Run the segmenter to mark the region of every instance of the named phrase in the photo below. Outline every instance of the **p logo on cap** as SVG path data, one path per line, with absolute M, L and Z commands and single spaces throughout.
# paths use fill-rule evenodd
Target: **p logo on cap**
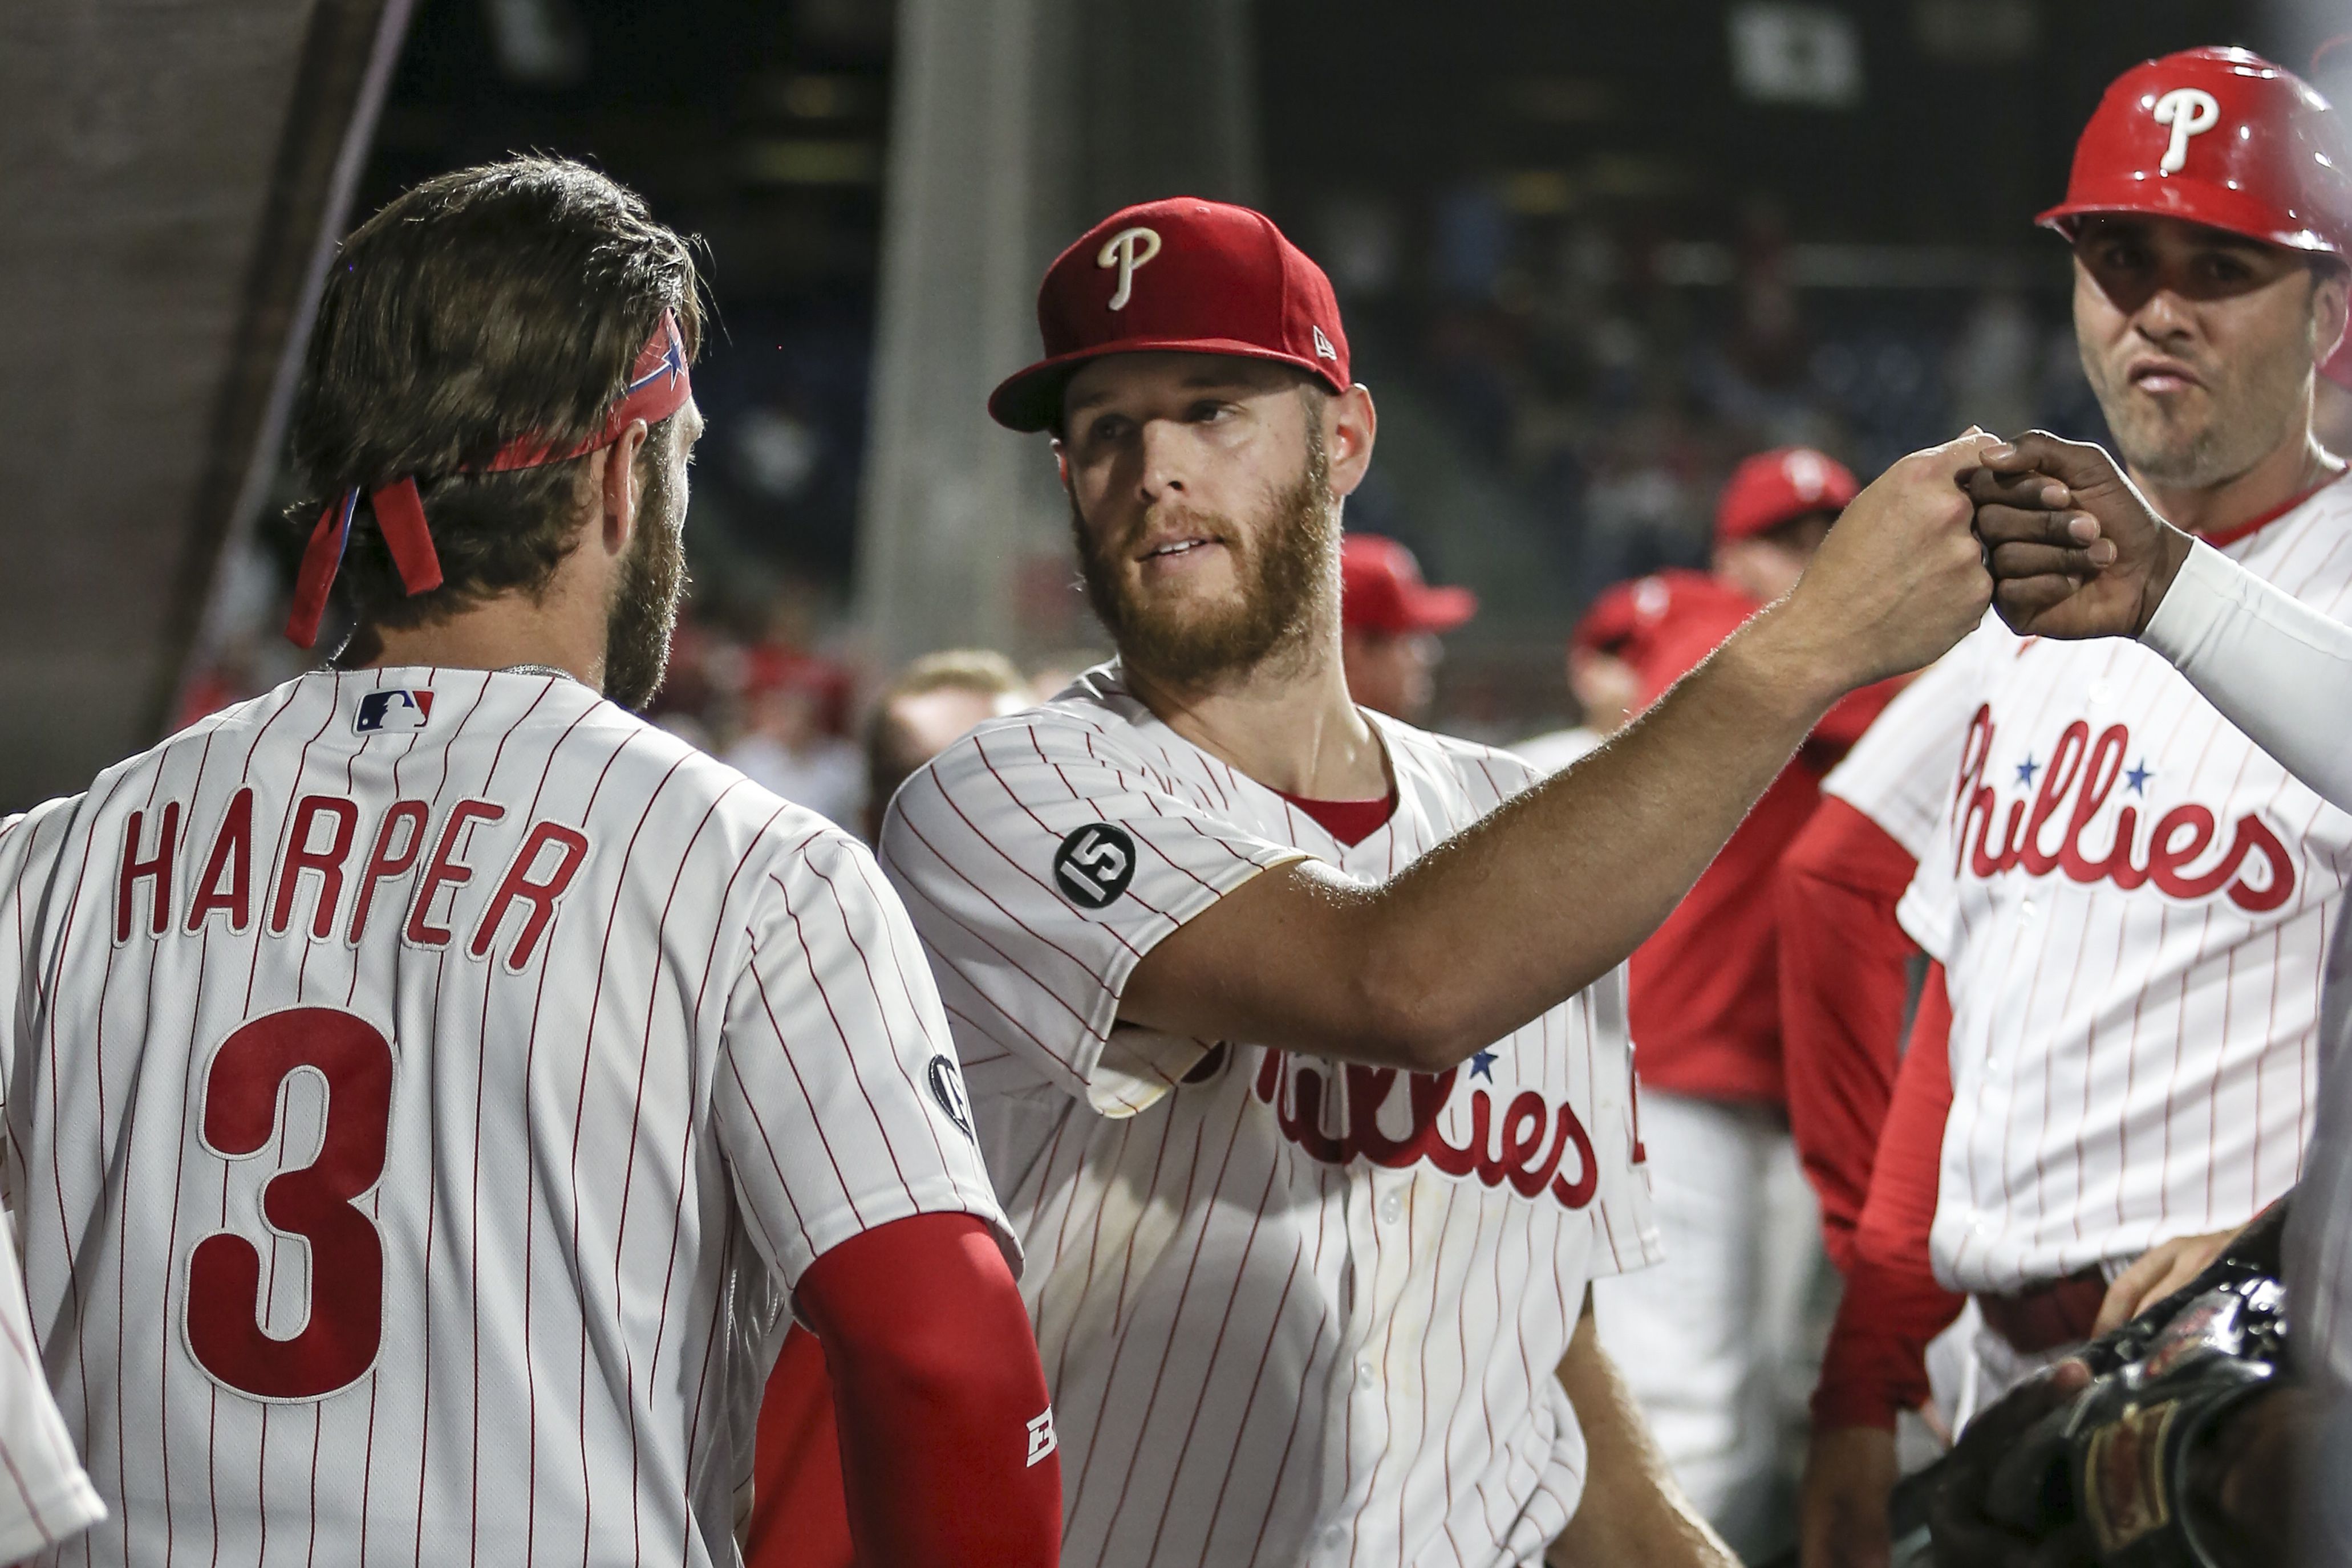
M 1160 235 L 1150 227 L 1133 226 L 1119 231 L 1105 243 L 1097 257 L 1097 267 L 1107 269 L 1117 266 L 1119 273 L 1118 286 L 1107 307 L 1111 311 L 1122 310 L 1132 297 L 1133 273 L 1158 255 L 1161 247 Z

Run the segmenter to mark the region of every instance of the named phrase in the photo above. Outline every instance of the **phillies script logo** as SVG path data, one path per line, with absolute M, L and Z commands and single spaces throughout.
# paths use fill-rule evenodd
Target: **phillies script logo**
M 2092 739 L 2087 723 L 2078 719 L 2066 727 L 2045 761 L 2031 756 L 2016 767 L 2017 780 L 2033 790 L 2011 800 L 2003 821 L 2000 796 L 1984 779 L 1995 736 L 1990 706 L 1979 707 L 1971 722 L 1954 805 L 1962 814 L 1955 863 L 1985 879 L 2017 869 L 2037 878 L 2058 872 L 2085 885 L 2105 880 L 2128 892 L 2149 883 L 2174 898 L 2195 901 L 2225 890 L 2232 904 L 2257 915 L 2280 908 L 2294 895 L 2295 869 L 2282 841 L 2252 812 L 2234 822 L 2227 847 L 2209 859 L 2219 840 L 2215 812 L 2190 801 L 2170 807 L 2142 834 L 2140 805 L 2126 802 L 2116 814 L 2112 834 L 2104 847 L 2087 841 L 2089 826 L 2121 783 L 2128 795 L 2144 797 L 2151 773 L 2142 758 L 2126 764 L 2131 743 L 2127 727 L 2115 724 Z
M 1533 1198 L 1547 1191 L 1570 1210 L 1589 1206 L 1599 1186 L 1596 1156 L 1588 1133 L 1569 1103 L 1552 1106 L 1535 1090 L 1521 1090 L 1498 1114 L 1495 1092 L 1475 1086 L 1470 1090 L 1468 1141 L 1455 1145 L 1440 1130 L 1438 1121 L 1453 1097 L 1461 1068 L 1433 1075 L 1350 1064 L 1328 1082 L 1322 1071 L 1269 1050 L 1253 1088 L 1255 1097 L 1274 1109 L 1283 1134 L 1318 1162 L 1342 1166 L 1357 1157 L 1392 1169 L 1424 1162 L 1456 1179 L 1474 1176 L 1489 1189 L 1507 1185 L 1522 1197 Z M 1381 1111 L 1389 1106 L 1400 1078 L 1404 1081 L 1404 1130 L 1393 1136 L 1381 1124 Z M 1327 1090 L 1332 1102 L 1330 1119 L 1343 1130 L 1325 1132 Z M 1286 1077 L 1291 1089 L 1286 1105 L 1282 1093 Z M 1573 1168 L 1562 1168 L 1572 1148 Z M 1488 1071 L 1493 1059 L 1481 1052 Z

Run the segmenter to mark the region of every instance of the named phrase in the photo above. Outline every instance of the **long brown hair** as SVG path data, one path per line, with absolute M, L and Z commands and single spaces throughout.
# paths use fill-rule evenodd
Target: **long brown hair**
M 367 506 L 358 510 L 338 581 L 362 623 L 413 627 L 499 593 L 541 591 L 573 543 L 582 521 L 584 457 L 499 474 L 472 473 L 509 439 L 535 433 L 561 450 L 590 435 L 625 389 L 630 366 L 666 308 L 673 312 L 689 355 L 698 349 L 703 323 L 698 275 L 688 241 L 652 219 L 640 197 L 598 172 L 567 160 L 520 157 L 443 175 L 408 190 L 353 233 L 341 247 L 325 289 L 292 416 L 290 456 L 306 497 L 289 510 L 289 522 L 306 531 L 332 497 L 415 477 L 446 580 L 442 587 L 410 599 Z M 672 451 L 674 415 L 646 444 L 642 460 L 659 463 Z

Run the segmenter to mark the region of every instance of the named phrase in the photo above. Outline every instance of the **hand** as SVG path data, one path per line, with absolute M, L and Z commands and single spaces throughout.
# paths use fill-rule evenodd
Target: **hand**
M 1976 509 L 1975 529 L 1985 548 L 1995 582 L 1995 603 L 2005 622 L 2019 634 L 2072 639 L 2099 636 L 2136 636 L 2144 630 L 2191 548 L 2190 537 L 2163 521 L 2105 452 L 2095 444 L 2067 442 L 2040 431 L 1983 452 L 1980 465 L 1963 481 Z
M 1974 511 L 1960 486 L 1996 438 L 1975 430 L 1946 444 L 1912 454 L 1895 463 L 1862 492 L 1842 515 L 1785 604 L 1846 690 L 1916 669 L 1935 660 L 1979 623 L 1990 600 L 1991 587 L 1970 523 Z
M 1894 1433 L 1874 1427 L 1816 1428 L 1809 1444 L 1800 1500 L 1800 1538 L 1801 1568 L 1888 1568 L 1893 1552 L 1888 1511 L 1898 1471 Z
M 2228 1230 L 2167 1240 L 2149 1249 L 2111 1282 L 2093 1329 L 2092 1338 L 2099 1338 L 2183 1287 L 2203 1271 L 2240 1232 Z
M 2063 1409 L 2092 1380 L 2088 1365 L 2070 1358 L 2034 1376 L 1970 1422 L 1946 1464 L 1945 1477 L 1929 1505 L 1929 1521 L 1937 1568 L 2071 1568 L 2094 1563 L 2072 1520 L 2048 1521 L 2026 1516 L 2040 1489 L 2032 1484 L 2050 1463 L 2063 1464 L 2067 1455 L 2063 1440 L 2041 1426 L 2044 1419 Z

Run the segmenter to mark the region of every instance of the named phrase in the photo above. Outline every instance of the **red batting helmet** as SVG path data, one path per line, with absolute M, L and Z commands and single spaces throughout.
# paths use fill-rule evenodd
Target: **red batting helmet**
M 2183 219 L 2296 250 L 2352 258 L 2352 160 L 2328 102 L 2291 71 L 2243 49 L 2205 47 L 2134 66 L 2110 85 L 2078 141 L 2064 203 L 2040 214 L 2038 222 L 2072 237 L 2076 218 L 2097 213 L 2133 213 Z

